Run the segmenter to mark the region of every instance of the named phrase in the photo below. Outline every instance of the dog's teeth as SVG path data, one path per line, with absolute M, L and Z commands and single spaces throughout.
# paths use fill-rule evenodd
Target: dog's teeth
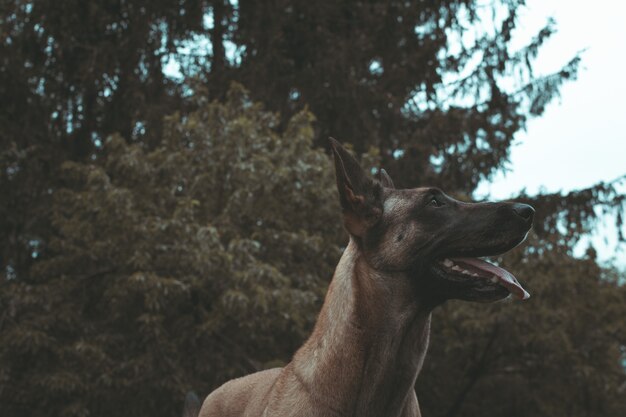
M 458 267 L 460 266 L 454 265 L 452 268 L 452 270 L 461 272 L 462 270 L 463 272 L 462 268 Z
M 498 278 L 495 276 L 491 276 L 493 277 L 489 280 L 493 283 L 497 283 L 498 282 Z
M 478 277 L 480 276 L 476 273 L 475 273 L 470 274 L 474 277 Z
M 452 267 L 454 264 L 451 260 L 446 258 L 443 262 L 443 265 L 447 267 Z
M 470 275 L 471 275 L 471 272 L 467 270 L 463 270 L 461 271 L 463 274 Z

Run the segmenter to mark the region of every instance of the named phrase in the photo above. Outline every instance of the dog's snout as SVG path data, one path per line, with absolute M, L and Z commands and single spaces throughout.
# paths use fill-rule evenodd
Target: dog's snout
M 530 224 L 532 222 L 534 215 L 535 211 L 533 207 L 527 204 L 515 203 L 513 206 L 513 211 L 520 217 Z

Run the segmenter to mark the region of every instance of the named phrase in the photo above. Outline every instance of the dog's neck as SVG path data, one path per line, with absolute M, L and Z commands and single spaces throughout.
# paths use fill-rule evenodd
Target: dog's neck
M 297 353 L 292 364 L 297 377 L 314 399 L 339 415 L 350 416 L 400 416 L 412 392 L 427 349 L 430 326 L 431 309 L 419 302 L 413 282 L 401 273 L 384 273 L 373 270 L 368 266 L 356 243 L 351 240 L 338 265 L 319 317 L 311 337 Z

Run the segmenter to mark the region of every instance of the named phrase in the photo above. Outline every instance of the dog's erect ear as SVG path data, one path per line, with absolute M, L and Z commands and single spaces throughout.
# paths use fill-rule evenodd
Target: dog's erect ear
M 381 168 L 380 171 L 380 181 L 382 185 L 386 188 L 396 189 L 395 188 L 394 183 L 389 175 L 385 170 Z
M 337 185 L 344 218 L 344 223 L 347 230 L 352 234 L 359 237 L 363 237 L 368 228 L 374 225 L 380 218 L 382 214 L 382 187 L 376 182 L 369 178 L 356 160 L 335 139 L 330 138 L 330 144 L 333 151 L 335 165 Z

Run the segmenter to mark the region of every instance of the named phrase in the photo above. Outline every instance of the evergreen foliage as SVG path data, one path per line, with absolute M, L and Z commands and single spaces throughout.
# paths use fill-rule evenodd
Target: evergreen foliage
M 193 388 L 206 393 L 219 382 L 287 359 L 309 330 L 340 252 L 341 231 L 337 218 L 333 172 L 323 151 L 312 149 L 312 116 L 305 112 L 294 115 L 282 136 L 272 131 L 277 119 L 250 102 L 241 87 L 234 87 L 225 104 L 207 103 L 188 115 L 173 114 L 165 119 L 163 143 L 149 151 L 126 143 L 120 136 L 110 136 L 97 163 L 65 162 L 61 168 L 61 186 L 52 197 L 51 216 L 54 232 L 45 258 L 35 265 L 29 278 L 4 282 L 0 302 L 6 322 L 0 337 L 3 384 L 0 393 L 5 415 L 176 415 L 184 391 Z
M 0 325 L 0 413 L 4 416 L 178 416 L 187 389 L 204 395 L 227 379 L 286 362 L 310 331 L 346 237 L 341 228 L 331 162 L 321 148 L 328 134 L 349 142 L 372 172 L 384 165 L 399 186 L 438 185 L 460 198 L 470 198 L 477 184 L 504 166 L 514 137 L 530 117 L 540 116 L 563 82 L 575 79 L 579 56 L 553 75 L 534 74 L 532 60 L 556 27 L 551 20 L 526 47 L 513 51 L 509 45 L 523 0 L 498 1 L 489 6 L 477 1 L 253 1 L 199 0 L 172 2 L 135 0 L 90 2 L 3 0 L 0 12 Z M 434 313 L 432 345 L 417 387 L 425 416 L 626 416 L 626 289 L 622 272 L 599 265 L 591 248 L 584 258 L 573 258 L 573 247 L 597 225 L 598 213 L 614 213 L 621 228 L 625 201 L 612 182 L 573 192 L 519 197 L 537 208 L 536 224 L 527 244 L 499 260 L 519 276 L 533 296 L 528 302 L 481 305 L 452 302 Z M 181 63 L 182 79 L 164 76 L 163 69 L 172 58 Z

